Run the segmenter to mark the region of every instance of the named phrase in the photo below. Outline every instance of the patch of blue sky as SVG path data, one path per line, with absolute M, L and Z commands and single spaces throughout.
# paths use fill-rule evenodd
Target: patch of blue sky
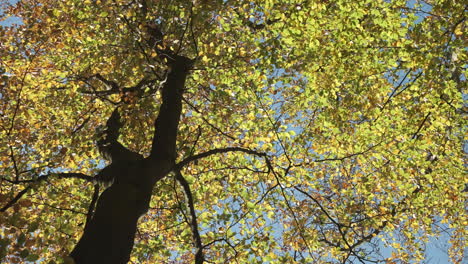
M 7 16 L 9 17 L 5 17 L 4 20 L 0 21 L 0 26 L 8 27 L 22 24 L 22 20 L 20 18 L 13 16 Z M 8 3 L 8 4 L 12 5 L 16 4 L 19 0 L 9 0 Z M 4 9 L 0 8 L 0 15 L 1 17 L 4 13 Z

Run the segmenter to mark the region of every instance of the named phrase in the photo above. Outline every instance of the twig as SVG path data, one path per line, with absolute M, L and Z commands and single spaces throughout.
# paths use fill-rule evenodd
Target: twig
M 416 139 L 417 136 L 420 131 L 425 123 L 429 117 L 431 113 L 430 111 L 425 117 L 423 121 L 421 123 L 416 132 L 413 134 L 412 139 Z
M 232 136 L 227 134 L 224 132 L 219 128 L 210 123 L 207 119 L 202 116 L 204 115 L 201 115 L 202 120 L 211 127 L 215 130 L 222 134 L 224 136 L 229 138 L 233 140 L 236 140 L 236 138 Z M 184 102 L 188 104 L 194 111 L 200 114 L 201 114 L 201 111 L 199 110 L 192 104 L 187 100 L 184 98 L 182 98 Z
M 94 180 L 94 177 L 89 176 L 81 173 L 61 173 L 57 174 L 51 174 L 38 177 L 36 179 L 26 180 L 17 180 L 13 181 L 2 177 L 1 179 L 13 184 L 32 183 L 26 187 L 21 191 L 11 200 L 4 206 L 0 209 L 0 213 L 5 211 L 12 206 L 27 193 L 28 190 L 32 188 L 32 184 L 41 182 L 42 181 L 46 180 L 50 177 L 52 176 L 56 176 L 60 178 L 74 178 L 86 180 L 86 181 L 91 182 Z

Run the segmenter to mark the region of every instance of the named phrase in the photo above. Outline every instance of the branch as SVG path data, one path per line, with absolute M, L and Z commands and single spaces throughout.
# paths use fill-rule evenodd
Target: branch
M 341 226 L 328 212 L 321 204 L 320 202 L 308 193 L 299 188 L 300 187 L 294 186 L 294 189 L 305 195 L 315 203 L 318 205 L 320 209 L 331 222 L 337 226 Z
M 194 206 L 194 202 L 192 193 L 188 182 L 183 176 L 178 169 L 175 173 L 175 177 L 177 181 L 181 184 L 183 188 L 185 193 L 186 199 L 188 203 L 191 219 L 189 224 L 192 230 L 193 239 L 194 244 L 197 249 L 195 256 L 195 264 L 202 264 L 204 260 L 203 247 L 200 235 L 198 228 L 197 218 Z
M 210 156 L 215 154 L 233 152 L 241 152 L 261 157 L 267 157 L 266 153 L 259 152 L 252 150 L 244 148 L 238 147 L 229 147 L 225 148 L 222 148 L 214 149 L 198 154 L 189 157 L 176 164 L 175 167 L 176 170 L 179 170 L 188 164 L 196 160 Z
M 193 65 L 193 60 L 183 56 L 175 55 L 175 57 L 168 61 L 170 68 L 167 78 L 163 85 L 161 93 L 162 102 L 160 107 L 159 112 L 154 124 L 155 128 L 150 156 L 167 159 L 174 163 L 176 156 L 176 146 L 178 127 L 182 110 L 182 96 L 187 76 Z
M 395 94 L 396 92 L 402 85 L 408 76 L 412 71 L 412 69 L 409 69 L 404 76 L 400 81 L 398 85 L 394 88 L 392 92 L 386 100 L 380 110 L 383 110 Z
M 267 19 L 264 23 L 258 24 L 251 21 L 247 21 L 246 24 L 248 27 L 255 31 L 257 30 L 261 30 L 265 28 L 266 26 L 271 25 L 281 20 L 282 19 L 277 18 L 277 19 L 270 20 L 272 19 Z
M 27 75 L 28 74 L 31 67 L 30 63 L 28 64 L 26 69 L 23 73 L 20 82 L 20 84 L 18 92 L 16 99 L 16 105 L 14 109 L 13 116 L 12 115 L 10 126 L 7 133 L 7 136 L 10 136 L 12 134 L 16 117 L 17 117 L 21 102 L 21 95 L 23 91 L 24 85 L 25 80 Z M 34 57 L 36 57 L 37 53 L 37 51 L 35 51 L 35 52 L 30 58 L 31 60 L 29 61 L 32 62 Z
M 11 200 L 4 206 L 0 209 L 0 212 L 4 212 L 9 208 L 12 206 L 28 192 L 28 190 L 32 188 L 32 184 L 41 182 L 53 176 L 57 176 L 59 178 L 71 178 L 82 179 L 88 182 L 92 182 L 95 178 L 81 173 L 60 173 L 58 174 L 52 174 L 40 176 L 35 179 L 27 180 L 18 180 L 12 181 L 2 177 L 2 180 L 4 180 L 12 184 L 32 183 L 26 187 L 21 191 Z
M 2 180 L 4 180 L 12 184 L 13 184 L 34 183 L 39 182 L 46 180 L 51 177 L 55 176 L 59 178 L 66 178 L 70 179 L 71 178 L 80 179 L 84 180 L 88 182 L 92 182 L 94 181 L 94 177 L 90 176 L 80 173 L 53 173 L 46 175 L 38 176 L 34 179 L 26 180 L 14 180 L 14 181 L 6 179 L 7 178 L 2 177 Z
M 0 209 L 0 212 L 4 212 L 9 208 L 13 206 L 19 199 L 29 191 L 30 188 L 31 190 L 31 186 L 28 186 L 21 191 L 10 201 L 4 206 Z
M 413 134 L 412 139 L 416 139 L 423 126 L 428 119 L 431 113 L 430 111 L 425 117 L 423 121 L 421 123 L 416 132 Z
M 387 105 L 391 102 L 393 98 L 399 95 L 408 88 L 412 86 L 422 75 L 423 73 L 422 71 L 415 76 L 413 80 L 409 81 L 400 91 L 397 90 L 401 87 L 408 76 L 413 70 L 414 69 L 409 69 L 398 85 L 394 88 L 392 92 L 384 103 L 382 107 L 380 109 L 382 113 L 383 111 Z M 379 115 L 374 122 L 381 116 Z
M 80 130 L 88 123 L 92 116 L 97 110 L 96 108 L 93 109 L 80 116 L 79 118 L 83 118 L 86 114 L 90 113 L 90 115 L 86 118 L 84 120 L 81 124 L 77 126 L 73 129 L 72 134 L 74 134 L 78 132 Z M 75 124 L 76 125 L 77 121 Z
M 245 26 L 249 27 L 252 31 L 255 31 L 264 29 L 266 26 L 271 25 L 277 22 L 281 21 L 281 19 L 280 18 L 274 19 L 267 19 L 262 23 L 258 24 L 254 22 L 251 21 L 243 16 L 238 10 L 234 10 L 239 17 L 243 20 Z M 289 12 L 286 12 L 286 16 L 289 17 Z
M 380 234 L 385 228 L 388 224 L 390 220 L 385 220 L 366 235 L 362 235 L 361 237 L 356 239 L 352 244 L 347 240 L 345 235 L 347 231 L 343 231 L 343 227 L 350 229 L 357 234 L 354 230 L 352 226 L 345 225 L 335 220 L 319 202 L 319 201 L 309 194 L 298 187 L 293 188 L 305 195 L 320 207 L 320 209 L 325 215 L 337 228 L 340 234 L 343 241 L 347 247 L 343 248 L 340 243 L 336 244 L 329 241 L 325 238 L 321 240 L 331 246 L 337 247 L 342 251 L 348 251 L 352 255 L 356 257 L 360 262 L 364 263 L 363 260 L 370 262 L 374 262 L 358 255 L 355 249 L 362 244 L 369 241 L 373 238 Z M 399 207 L 404 204 L 405 201 L 416 195 L 420 192 L 421 188 L 418 187 L 410 194 L 398 202 L 396 204 L 391 210 L 390 212 L 380 216 L 388 215 L 393 218 L 400 212 L 404 212 L 408 210 L 408 208 L 403 208 L 398 212 L 398 206 Z M 371 219 L 370 217 L 365 220 Z
M 86 221 L 85 225 L 84 230 L 87 230 L 89 226 L 91 220 L 94 213 L 94 211 L 97 201 L 99 197 L 99 184 L 95 184 L 94 186 L 94 190 L 91 202 L 90 203 L 87 214 Z
M 203 115 L 201 111 L 198 109 L 192 104 L 187 100 L 184 98 L 183 97 L 183 101 L 192 108 L 195 112 L 199 113 L 202 120 L 215 130 L 222 134 L 223 135 L 233 140 L 236 140 L 236 138 L 224 132 L 219 128 L 210 123 Z
M 347 248 L 341 247 L 340 243 L 336 244 L 328 240 L 324 237 L 323 241 L 329 245 L 334 247 L 338 247 L 341 251 L 348 251 L 348 255 L 343 262 L 344 263 L 349 257 L 351 255 L 355 256 L 361 263 L 364 263 L 362 258 L 356 253 L 354 249 L 362 243 L 371 239 L 383 230 L 387 224 L 388 221 L 385 221 L 377 228 L 371 233 L 359 240 L 353 244 L 350 244 L 346 237 L 346 231 L 343 231 L 343 227 L 353 229 L 352 227 L 344 225 L 339 222 L 332 217 L 328 212 L 321 204 L 320 202 L 311 195 L 305 191 L 296 186 L 293 188 L 306 196 L 314 202 L 331 222 L 336 226 L 341 236 L 342 241 L 346 244 Z M 394 216 L 395 212 L 391 215 Z
M 198 58 L 199 55 L 199 51 L 196 39 L 195 38 L 194 32 L 193 29 L 193 3 L 190 9 L 190 32 L 194 47 L 195 51 L 195 55 L 196 53 Z
M 86 94 L 90 94 L 94 95 L 102 101 L 111 103 L 113 105 L 118 105 L 119 103 L 120 102 L 115 102 L 111 100 L 104 96 L 107 95 L 112 94 L 115 91 L 111 89 L 112 90 L 102 91 L 98 91 L 89 81 L 89 79 L 95 77 L 93 76 L 85 78 L 80 76 L 77 76 L 76 80 L 84 82 L 84 83 L 90 87 L 91 87 L 92 91 L 80 91 L 81 93 Z M 118 91 L 118 89 L 114 90 Z
M 468 114 L 468 111 L 464 110 L 462 105 L 460 108 L 455 107 L 451 102 L 450 100 L 449 102 L 445 96 L 440 96 L 441 100 L 442 100 L 457 112 L 463 114 Z
M 311 248 L 307 240 L 304 235 L 305 234 L 305 230 L 304 225 L 301 225 L 299 220 L 295 213 L 285 192 L 285 187 L 281 184 L 280 179 L 281 176 L 276 173 L 273 168 L 269 160 L 266 157 L 265 161 L 266 160 L 267 164 L 270 169 L 276 180 L 277 184 L 280 188 L 281 193 L 284 199 L 284 201 L 293 218 L 296 225 L 298 229 L 298 232 L 300 237 L 303 241 L 305 246 L 306 247 L 309 254 L 311 257 L 313 255 L 311 249 Z M 289 171 L 291 167 L 290 165 L 285 171 L 284 175 L 286 176 L 289 172 Z
M 87 215 L 85 214 L 87 213 L 70 208 L 64 208 L 57 206 L 44 202 L 32 202 L 33 204 L 46 206 L 56 210 L 71 212 L 77 214 Z
M 190 9 L 189 14 L 190 12 L 190 14 L 186 24 L 184 30 L 181 35 L 179 41 L 179 45 L 176 51 L 175 50 L 175 54 L 179 54 L 180 51 L 182 47 L 184 38 L 192 22 L 193 16 L 193 3 L 191 0 Z M 198 53 L 197 54 L 198 56 Z
M 20 174 L 17 164 L 16 160 L 14 155 L 13 148 L 12 146 L 9 147 L 10 151 L 10 157 L 12 160 L 15 173 L 15 179 L 16 181 L 19 180 Z
M 87 78 L 84 78 L 84 80 L 88 85 L 92 87 L 92 91 L 86 90 L 80 92 L 86 94 L 90 94 L 98 96 L 104 96 L 116 94 L 122 94 L 121 101 L 125 97 L 127 93 L 136 92 L 140 97 L 143 92 L 143 87 L 149 86 L 153 84 L 157 81 L 160 81 L 161 78 L 152 79 L 148 79 L 145 77 L 140 80 L 136 85 L 130 87 L 126 87 L 120 88 L 116 82 L 107 80 L 99 74 L 95 74 Z M 96 90 L 91 84 L 87 83 L 88 80 L 94 78 L 99 80 L 111 89 L 101 91 Z M 152 94 L 156 89 L 150 89 Z
M 113 111 L 111 115 L 106 122 L 106 130 L 101 134 L 98 133 L 97 137 L 100 138 L 97 142 L 97 146 L 102 155 L 107 159 L 114 162 L 118 162 L 124 160 L 138 160 L 143 158 L 143 156 L 136 152 L 130 150 L 121 144 L 118 140 L 120 134 L 120 130 L 123 126 L 123 123 L 121 121 L 120 114 L 117 106 Z
M 111 89 L 108 90 L 119 90 L 119 87 L 117 83 L 116 82 L 105 79 L 101 74 L 98 73 L 90 77 L 92 78 L 93 77 L 99 80 L 105 84 Z
M 377 143 L 379 144 L 374 145 L 363 151 L 355 153 L 350 154 L 346 156 L 334 158 L 330 158 L 320 159 L 315 160 L 314 162 L 334 161 L 343 161 L 343 160 L 351 158 L 355 156 L 362 155 L 368 152 L 374 148 L 380 145 L 382 142 Z

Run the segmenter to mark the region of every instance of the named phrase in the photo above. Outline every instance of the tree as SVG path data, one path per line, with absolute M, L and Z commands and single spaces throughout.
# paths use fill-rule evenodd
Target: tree
M 450 259 L 460 264 L 467 241 L 465 155 L 463 148 L 466 132 L 466 50 L 463 36 L 466 6 L 460 1 L 297 1 L 212 1 L 100 0 L 72 1 L 22 0 L 14 4 L 3 0 L 1 20 L 14 17 L 18 24 L 0 27 L 1 74 L 0 93 L 1 260 L 8 263 L 69 261 L 79 263 L 349 263 L 423 261 L 426 240 L 444 233 L 451 238 Z M 392 254 L 384 257 L 378 254 L 381 247 L 391 247 Z

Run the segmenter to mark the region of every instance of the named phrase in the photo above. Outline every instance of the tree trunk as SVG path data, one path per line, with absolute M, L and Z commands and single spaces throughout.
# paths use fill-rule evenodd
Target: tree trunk
M 155 124 L 155 132 L 150 157 L 143 159 L 135 160 L 131 158 L 113 163 L 103 169 L 104 173 L 113 175 L 114 183 L 102 193 L 98 200 L 95 212 L 78 243 L 70 254 L 76 264 L 123 264 L 128 262 L 133 245 L 139 217 L 147 212 L 154 185 L 171 171 L 175 163 L 177 130 L 182 108 L 182 95 L 187 75 L 191 65 L 191 60 L 182 56 L 174 55 L 170 63 L 171 69 L 162 90 L 162 103 Z

